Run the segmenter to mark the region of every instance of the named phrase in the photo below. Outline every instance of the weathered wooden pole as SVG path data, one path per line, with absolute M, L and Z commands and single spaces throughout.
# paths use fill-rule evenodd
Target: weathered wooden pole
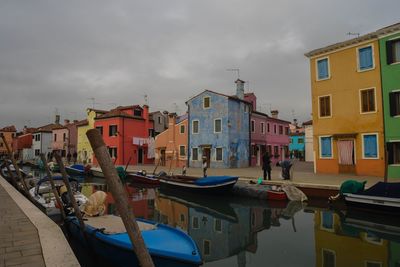
M 143 239 L 138 225 L 133 212 L 127 201 L 127 194 L 123 187 L 122 183 L 120 179 L 110 156 L 107 148 L 99 132 L 95 129 L 91 129 L 86 133 L 97 160 L 103 172 L 109 188 L 113 196 L 118 211 L 121 217 L 131 241 L 133 249 L 138 259 L 139 263 L 142 267 L 154 267 L 152 259 L 147 249 Z
M 5 137 L 2 133 L 1 138 L 2 138 L 8 152 L 10 158 L 16 171 L 16 173 L 18 177 L 21 181 L 22 186 L 27 195 L 28 198 L 32 201 L 34 201 L 33 197 L 29 194 L 29 191 L 24 178 L 22 176 L 18 165 L 17 164 L 12 152 L 7 142 L 6 141 Z
M 60 156 L 57 152 L 54 155 L 54 156 L 60 169 L 61 174 L 63 178 L 64 184 L 66 185 L 68 194 L 72 204 L 75 214 L 78 219 L 80 227 L 83 233 L 84 233 L 85 225 L 83 221 L 83 219 L 82 214 L 79 208 L 75 198 L 69 182 L 67 173 L 66 173 L 64 165 Z
M 41 153 L 40 156 L 42 161 L 44 165 L 44 167 L 51 185 L 53 193 L 60 208 L 60 211 L 63 219 L 65 220 L 66 216 L 64 209 L 64 206 L 61 200 L 57 190 L 51 173 L 49 168 L 47 164 L 47 161 L 43 153 Z

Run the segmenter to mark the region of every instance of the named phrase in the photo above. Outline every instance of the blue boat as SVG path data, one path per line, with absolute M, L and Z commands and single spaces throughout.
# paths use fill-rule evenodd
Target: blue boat
M 73 164 L 75 165 L 67 166 L 65 168 L 66 172 L 70 175 L 85 175 L 86 173 L 85 166 L 81 164 Z
M 101 255 L 114 264 L 112 266 L 139 266 L 137 258 L 132 248 L 131 242 L 120 217 L 112 215 L 104 215 L 95 217 L 85 217 L 85 225 L 86 241 L 79 227 L 79 223 L 77 218 L 73 216 L 67 218 L 66 224 L 72 236 L 91 247 L 95 253 Z M 146 246 L 156 266 L 174 267 L 194 266 L 198 266 L 202 264 L 202 258 L 195 242 L 184 232 L 166 225 L 143 219 L 136 219 Z
M 236 183 L 239 177 L 235 176 L 209 176 L 200 178 L 196 177 L 187 176 L 179 175 L 173 176 L 167 176 L 159 177 L 161 189 L 176 189 L 180 191 L 183 190 L 192 192 L 196 193 L 209 194 L 219 194 L 228 193 Z

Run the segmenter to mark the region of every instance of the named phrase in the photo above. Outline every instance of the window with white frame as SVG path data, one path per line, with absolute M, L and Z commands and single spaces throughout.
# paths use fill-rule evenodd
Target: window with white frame
M 274 134 L 277 134 L 277 126 L 278 125 L 274 124 Z
M 255 130 L 255 121 L 253 120 L 251 120 L 251 132 L 253 132 L 254 134 Z
M 204 240 L 203 243 L 203 251 L 204 255 L 210 255 L 211 251 L 211 242 L 208 240 Z
M 387 60 L 387 64 L 391 64 L 400 62 L 400 38 L 397 39 L 386 41 Z
M 267 123 L 267 131 L 269 134 L 270 130 L 270 125 L 271 124 Z
M 326 58 L 318 59 L 316 60 L 317 68 L 317 80 L 324 80 L 329 78 L 330 76 L 329 64 L 329 60 L 326 56 Z
M 388 164 L 391 165 L 400 165 L 400 141 L 395 141 L 397 142 L 389 142 L 387 143 L 388 155 Z
M 210 108 L 210 98 L 211 97 L 207 96 L 203 98 L 203 108 L 207 109 L 205 108 Z
M 198 148 L 192 148 L 192 159 L 193 161 L 197 161 L 198 159 Z
M 199 121 L 197 120 L 193 120 L 192 123 L 192 133 L 194 134 L 198 134 L 199 132 Z
M 378 134 L 362 134 L 362 140 L 363 158 L 366 159 L 378 159 Z
M 109 136 L 117 136 L 117 131 L 118 133 L 117 126 L 117 125 L 109 125 Z
M 322 252 L 322 267 L 336 267 L 336 254 L 333 250 L 325 249 L 323 247 Z
M 199 218 L 195 216 L 192 218 L 192 228 L 194 229 L 198 229 L 199 227 Z
M 261 122 L 260 125 L 261 130 L 261 134 L 265 134 L 265 126 L 264 122 Z
M 391 117 L 400 116 L 400 90 L 396 90 L 389 93 L 389 97 L 390 115 Z
M 374 68 L 373 49 L 372 45 L 368 45 L 370 46 L 362 47 L 357 49 L 358 57 L 358 70 L 361 71 L 369 70 Z
M 185 125 L 180 125 L 180 134 L 184 134 L 185 132 Z
M 328 96 L 319 96 L 319 117 L 330 117 L 331 115 L 331 98 L 328 94 Z
M 186 151 L 185 146 L 181 146 L 183 145 L 179 146 L 179 153 L 180 157 L 184 157 L 186 155 Z
M 320 139 L 320 158 L 332 158 L 332 137 L 330 136 L 321 136 Z
M 365 113 L 374 112 L 376 111 L 375 102 L 375 89 L 373 88 L 369 88 L 371 89 L 364 89 L 360 90 L 360 99 L 361 109 L 361 113 Z
M 381 267 L 383 266 L 382 263 L 383 262 L 371 261 L 365 261 L 365 267 Z
M 214 217 L 214 230 L 217 232 L 222 232 L 222 223 L 221 219 L 215 219 Z
M 221 133 L 222 131 L 222 120 L 220 119 L 215 119 L 214 122 L 214 133 Z
M 223 150 L 220 146 L 219 148 L 216 148 L 216 161 L 222 161 L 223 159 Z
M 111 158 L 117 158 L 117 147 L 110 147 L 108 148 L 109 152 Z

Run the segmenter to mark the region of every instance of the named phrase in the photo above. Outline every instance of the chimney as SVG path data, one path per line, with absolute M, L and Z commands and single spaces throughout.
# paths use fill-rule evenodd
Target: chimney
M 277 110 L 271 110 L 271 114 L 272 118 L 277 119 L 278 119 L 278 117 L 279 111 Z
M 70 120 L 66 119 L 64 119 L 64 125 L 68 125 L 70 122 Z
M 60 115 L 56 115 L 55 118 L 55 122 L 56 124 L 60 124 Z
M 244 98 L 244 84 L 245 82 L 239 79 L 238 78 L 235 82 L 237 86 L 236 91 L 236 95 L 238 98 L 243 100 Z

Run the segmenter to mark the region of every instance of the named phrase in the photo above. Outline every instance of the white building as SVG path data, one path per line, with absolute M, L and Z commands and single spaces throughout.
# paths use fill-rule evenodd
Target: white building
M 303 123 L 303 124 L 305 135 L 305 161 L 308 162 L 313 162 L 314 160 L 313 140 L 313 129 L 312 120 L 308 121 Z
M 52 145 L 53 137 L 52 132 L 53 128 L 60 126 L 59 124 L 49 124 L 38 128 L 37 129 L 34 133 L 32 133 L 33 137 L 32 144 L 32 148 L 34 155 L 35 158 L 40 158 L 40 154 L 42 153 L 46 155 L 46 157 L 49 152 L 52 152 Z

